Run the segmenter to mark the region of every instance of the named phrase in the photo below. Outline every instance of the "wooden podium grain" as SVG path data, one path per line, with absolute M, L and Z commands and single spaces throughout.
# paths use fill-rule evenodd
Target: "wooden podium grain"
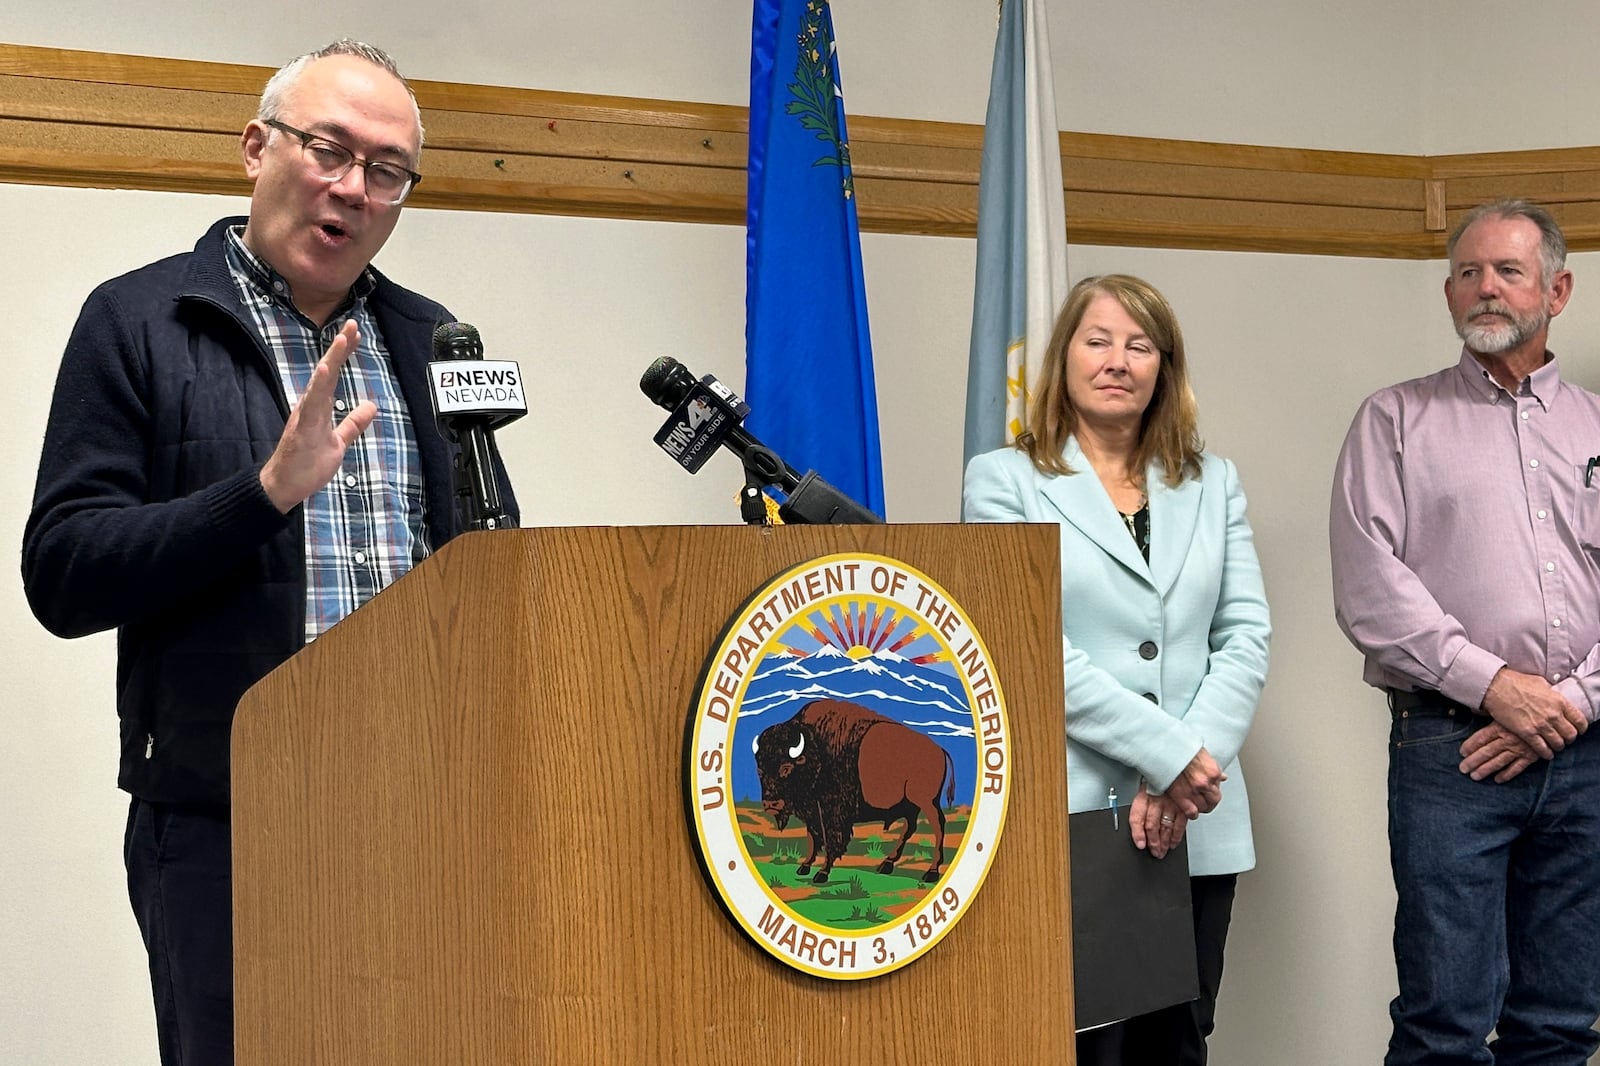
M 254 687 L 240 704 L 233 731 L 236 1046 L 239 1066 L 402 1064 L 873 1062 L 877 1063 L 1073 1062 L 1073 1024 L 1057 532 L 1052 525 L 548 528 L 473 534 L 459 538 Z M 1005 693 L 1013 738 L 1013 788 L 1003 838 L 986 882 L 958 926 L 924 958 L 881 978 L 835 982 L 791 970 L 748 941 L 720 909 L 698 866 L 682 798 L 684 731 L 698 674 L 726 624 L 754 589 L 789 566 L 836 551 L 884 553 L 928 574 L 961 604 L 985 640 Z

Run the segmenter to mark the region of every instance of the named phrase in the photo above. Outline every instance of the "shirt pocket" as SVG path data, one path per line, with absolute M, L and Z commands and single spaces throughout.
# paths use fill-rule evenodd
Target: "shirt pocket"
M 1600 558 L 1600 466 L 1595 467 L 1591 474 L 1586 463 L 1573 467 L 1574 473 L 1571 481 L 1573 504 L 1571 512 L 1571 527 L 1579 545 L 1593 557 Z

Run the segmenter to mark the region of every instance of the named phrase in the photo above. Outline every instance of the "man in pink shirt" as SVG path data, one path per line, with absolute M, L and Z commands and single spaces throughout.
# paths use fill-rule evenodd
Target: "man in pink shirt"
M 1388 785 L 1391 861 L 1398 897 L 1394 938 L 1399 987 L 1386 1066 L 1560 1063 L 1582 1066 L 1600 1044 L 1592 1025 L 1600 1014 L 1600 737 L 1585 734 L 1600 701 L 1600 399 L 1564 379 L 1546 345 L 1549 325 L 1573 292 L 1564 238 L 1548 212 L 1526 201 L 1500 201 L 1470 211 L 1450 238 L 1445 296 L 1464 349 L 1456 366 L 1376 392 L 1359 409 L 1338 460 L 1329 519 L 1337 622 L 1366 658 L 1365 679 L 1386 692 L 1393 714 Z

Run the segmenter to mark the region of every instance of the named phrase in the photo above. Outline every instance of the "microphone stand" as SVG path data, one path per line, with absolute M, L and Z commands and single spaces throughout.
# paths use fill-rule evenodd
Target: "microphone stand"
M 789 494 L 787 500 L 779 509 L 779 516 L 785 524 L 882 524 L 884 519 L 852 499 L 811 471 L 797 480 L 792 470 L 767 446 L 755 444 L 741 454 L 747 478 L 740 499 L 741 518 L 748 524 L 766 524 L 765 502 L 761 495 L 762 489 L 780 486 Z
M 786 465 L 770 448 L 757 444 L 744 451 L 741 456 L 746 476 L 745 484 L 740 495 L 740 511 L 742 520 L 748 525 L 764 525 L 768 523 L 766 503 L 762 490 L 777 484 L 788 471 Z
M 808 471 L 790 495 L 778 513 L 785 523 L 804 524 L 883 524 L 883 519 L 824 480 L 814 471 Z

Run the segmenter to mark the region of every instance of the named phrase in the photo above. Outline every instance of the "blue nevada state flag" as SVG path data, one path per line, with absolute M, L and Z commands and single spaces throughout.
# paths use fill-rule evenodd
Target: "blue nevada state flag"
M 852 174 L 830 13 L 826 0 L 755 0 L 752 38 L 747 221 L 747 367 L 745 395 L 752 408 L 749 429 L 799 472 L 811 470 L 882 517 L 884 509 L 875 388 Z
M 1012 442 L 1027 426 L 1027 409 L 1057 313 L 1068 289 L 1063 187 L 1048 32 L 1043 0 L 1004 0 L 994 56 L 980 173 L 976 279 L 968 383 L 963 460 Z

